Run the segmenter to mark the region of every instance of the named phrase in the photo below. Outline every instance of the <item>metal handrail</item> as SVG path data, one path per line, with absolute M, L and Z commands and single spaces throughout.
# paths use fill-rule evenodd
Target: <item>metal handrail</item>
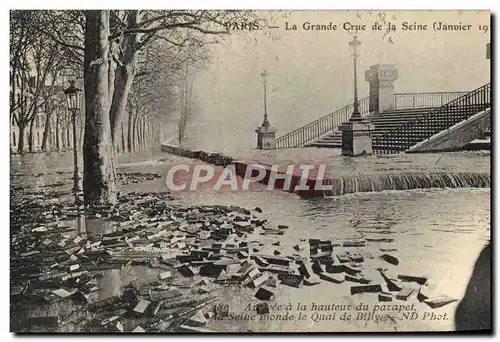
M 353 104 L 349 104 L 310 123 L 276 139 L 276 144 L 277 148 L 286 148 L 301 147 L 339 128 L 343 123 L 348 121 L 353 112 Z M 433 92 L 411 93 L 395 93 L 394 98 L 394 109 L 400 109 L 440 107 L 470 93 L 467 91 L 456 91 L 452 92 Z M 358 101 L 361 115 L 369 114 L 369 97 L 367 96 Z M 412 105 L 407 105 L 409 101 Z M 407 102 L 406 99 L 412 99 Z
M 308 143 L 313 141 L 334 130 L 347 121 L 348 121 L 353 111 L 353 103 L 346 106 L 324 116 L 308 124 L 282 136 L 276 139 L 276 144 L 277 148 L 291 148 L 304 146 Z M 358 101 L 359 110 L 361 115 L 369 113 L 369 97 L 367 96 Z
M 456 91 L 452 92 L 436 92 L 414 93 L 394 93 L 394 109 L 426 108 L 435 107 L 439 107 L 469 93 L 469 91 Z
M 373 141 L 373 147 L 375 152 L 380 153 L 398 153 L 408 149 L 415 144 L 412 138 L 414 135 L 421 141 L 465 119 L 490 106 L 491 98 L 491 92 L 490 82 L 455 99 L 408 122 L 382 135 L 375 137 Z M 396 138 L 399 146 L 394 145 Z

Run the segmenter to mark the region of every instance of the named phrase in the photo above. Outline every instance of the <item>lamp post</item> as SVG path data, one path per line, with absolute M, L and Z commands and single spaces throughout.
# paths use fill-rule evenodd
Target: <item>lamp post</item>
M 358 103 L 357 80 L 357 59 L 359 56 L 359 52 L 361 43 L 358 39 L 356 34 L 353 38 L 353 40 L 349 42 L 349 45 L 352 51 L 352 54 L 354 66 L 354 94 L 353 113 L 351 117 L 352 122 L 353 121 L 360 121 L 362 118 L 359 112 Z
M 68 109 L 72 115 L 73 148 L 74 170 L 73 180 L 74 184 L 73 189 L 74 193 L 80 191 L 79 181 L 78 158 L 77 142 L 76 129 L 76 116 L 78 111 L 80 107 L 81 99 L 81 89 L 75 87 L 75 81 L 73 80 L 68 88 L 64 90 L 67 99 L 67 103 Z
M 270 124 L 268 120 L 267 107 L 267 76 L 269 75 L 266 69 L 262 71 L 261 75 L 263 79 L 264 91 L 264 120 L 262 126 L 263 127 L 270 127 Z
M 270 150 L 271 149 L 276 149 L 276 141 L 275 134 L 277 130 L 271 126 L 268 120 L 267 107 L 267 78 L 268 74 L 267 70 L 263 70 L 261 74 L 263 79 L 264 93 L 263 103 L 264 107 L 264 119 L 262 125 L 258 127 L 255 131 L 257 134 L 257 148 L 260 149 Z

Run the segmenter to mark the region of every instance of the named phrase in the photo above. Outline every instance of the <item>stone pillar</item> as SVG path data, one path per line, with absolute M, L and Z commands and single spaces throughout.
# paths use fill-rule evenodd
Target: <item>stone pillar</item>
M 373 154 L 371 133 L 374 129 L 374 125 L 365 120 L 357 121 L 352 120 L 340 126 L 340 130 L 342 131 L 342 156 L 358 156 L 371 155 Z
M 398 77 L 398 70 L 393 65 L 385 64 L 378 64 L 370 67 L 365 73 L 365 77 L 369 84 L 369 113 L 374 112 L 379 113 L 387 110 L 394 109 L 394 82 Z
M 277 130 L 273 127 L 264 125 L 259 127 L 254 131 L 257 133 L 257 148 L 265 150 L 276 149 L 276 141 L 275 134 Z

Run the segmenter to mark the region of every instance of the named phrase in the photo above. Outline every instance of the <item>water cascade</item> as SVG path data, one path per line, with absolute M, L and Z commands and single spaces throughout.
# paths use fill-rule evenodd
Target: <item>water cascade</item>
M 290 188 L 286 191 L 294 193 L 302 197 L 313 197 L 336 196 L 364 192 L 375 192 L 387 190 L 401 190 L 443 188 L 487 188 L 491 186 L 491 177 L 489 173 L 456 172 L 408 172 L 342 176 L 327 176 L 320 181 L 316 181 L 317 166 L 311 171 L 306 183 L 310 190 L 296 190 L 301 178 L 301 173 L 296 170 L 290 176 Z M 270 178 L 271 165 L 265 165 L 257 162 L 238 160 L 220 153 L 213 153 L 195 150 L 191 150 L 172 145 L 162 144 L 162 150 L 174 154 L 197 159 L 219 166 L 234 165 L 236 173 L 239 177 L 243 177 L 249 165 L 261 164 L 266 171 L 266 176 L 260 182 L 267 185 Z M 284 189 L 284 180 L 277 180 L 274 189 Z M 316 184 L 328 186 L 329 190 L 315 190 Z M 285 173 L 286 168 L 279 168 L 278 173 Z
M 331 186 L 331 190 L 323 190 L 295 191 L 300 197 L 335 196 L 363 192 L 374 192 L 388 190 L 402 190 L 419 189 L 442 188 L 485 188 L 490 187 L 491 183 L 490 175 L 486 173 L 456 173 L 436 172 L 434 173 L 407 173 L 385 174 L 360 175 L 336 177 L 324 180 L 322 184 Z

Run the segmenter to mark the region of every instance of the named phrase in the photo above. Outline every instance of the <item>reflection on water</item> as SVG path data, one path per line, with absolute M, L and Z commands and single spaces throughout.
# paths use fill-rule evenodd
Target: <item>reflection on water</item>
M 104 219 L 98 218 L 88 218 L 84 215 L 79 215 L 76 219 L 68 222 L 70 227 L 74 227 L 75 231 L 81 234 L 86 234 L 89 236 L 95 235 L 110 234 L 116 230 L 116 225 L 113 225 L 112 221 Z

